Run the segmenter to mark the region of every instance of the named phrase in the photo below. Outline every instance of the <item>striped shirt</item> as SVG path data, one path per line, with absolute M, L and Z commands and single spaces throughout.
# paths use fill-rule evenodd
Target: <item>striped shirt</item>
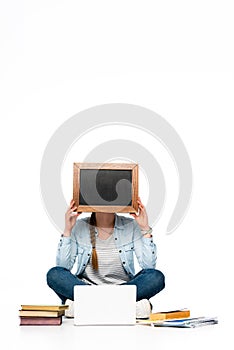
M 82 274 L 81 278 L 84 282 L 97 285 L 104 284 L 120 284 L 129 281 L 129 277 L 124 269 L 120 259 L 118 250 L 115 244 L 113 233 L 108 239 L 102 240 L 97 235 L 96 240 L 96 248 L 98 259 L 98 271 L 94 270 L 92 266 L 92 259 L 90 259 L 83 274 Z

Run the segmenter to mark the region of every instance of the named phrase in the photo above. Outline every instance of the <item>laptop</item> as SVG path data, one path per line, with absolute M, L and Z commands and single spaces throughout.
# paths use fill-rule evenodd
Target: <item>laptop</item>
M 136 285 L 98 285 L 92 286 L 78 285 L 74 287 L 74 325 L 136 325 Z

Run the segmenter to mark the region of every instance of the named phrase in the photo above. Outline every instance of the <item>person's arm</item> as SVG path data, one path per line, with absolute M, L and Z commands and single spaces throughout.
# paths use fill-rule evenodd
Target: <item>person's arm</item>
M 151 226 L 150 228 L 148 221 L 148 216 L 146 210 L 139 197 L 138 199 L 139 210 L 138 214 L 132 214 L 135 220 L 134 227 L 134 248 L 135 252 L 139 265 L 143 268 L 155 268 L 156 266 L 157 253 L 157 249 L 153 239 Z
M 139 226 L 142 234 L 145 238 L 151 238 L 152 236 L 151 234 L 152 230 L 148 222 L 148 216 L 146 210 L 146 209 L 141 201 L 140 197 L 138 197 L 138 201 L 137 199 L 139 211 L 138 214 L 130 214 L 132 215 Z
M 65 237 L 70 237 L 71 235 L 72 230 L 76 223 L 76 221 L 77 217 L 81 214 L 76 212 L 77 208 L 74 200 L 71 200 L 70 204 L 65 214 L 65 225 L 64 232 L 62 236 Z
M 72 200 L 68 209 L 66 212 L 65 217 L 65 225 L 64 232 L 61 237 L 58 247 L 56 257 L 56 265 L 59 266 L 64 267 L 70 270 L 71 270 L 73 266 L 76 259 L 77 253 L 77 243 L 75 237 L 76 226 L 75 228 L 76 222 L 77 217 L 81 214 L 75 212 L 77 208 L 74 201 Z

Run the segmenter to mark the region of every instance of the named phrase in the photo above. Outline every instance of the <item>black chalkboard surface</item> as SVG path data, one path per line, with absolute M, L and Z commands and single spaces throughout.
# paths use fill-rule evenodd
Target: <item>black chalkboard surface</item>
M 80 198 L 79 205 L 113 205 L 113 201 L 117 205 L 132 205 L 132 170 L 107 170 L 101 169 L 97 171 L 97 172 L 91 169 L 81 169 L 80 174 L 80 192 L 79 194 Z M 84 198 L 89 191 L 90 193 L 89 200 Z M 116 191 L 119 185 L 119 193 Z M 85 196 L 83 198 L 82 192 Z
M 74 163 L 73 190 L 73 198 L 75 201 L 79 212 L 91 211 L 114 212 L 137 212 L 138 208 L 137 202 L 138 192 L 138 165 L 133 163 L 78 163 Z

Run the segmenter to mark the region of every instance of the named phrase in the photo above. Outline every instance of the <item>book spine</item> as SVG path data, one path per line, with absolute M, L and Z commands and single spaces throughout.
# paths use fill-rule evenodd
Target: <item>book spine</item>
M 22 310 L 41 311 L 60 311 L 68 309 L 69 306 L 67 305 L 23 305 L 22 303 L 21 308 Z
M 64 311 L 42 311 L 34 310 L 36 311 L 28 310 L 19 310 L 19 316 L 32 317 L 56 317 L 64 315 Z
M 20 316 L 20 325 L 61 325 L 62 323 L 62 318 L 61 316 L 56 318 L 52 317 L 53 318 L 45 317 L 28 317 Z

